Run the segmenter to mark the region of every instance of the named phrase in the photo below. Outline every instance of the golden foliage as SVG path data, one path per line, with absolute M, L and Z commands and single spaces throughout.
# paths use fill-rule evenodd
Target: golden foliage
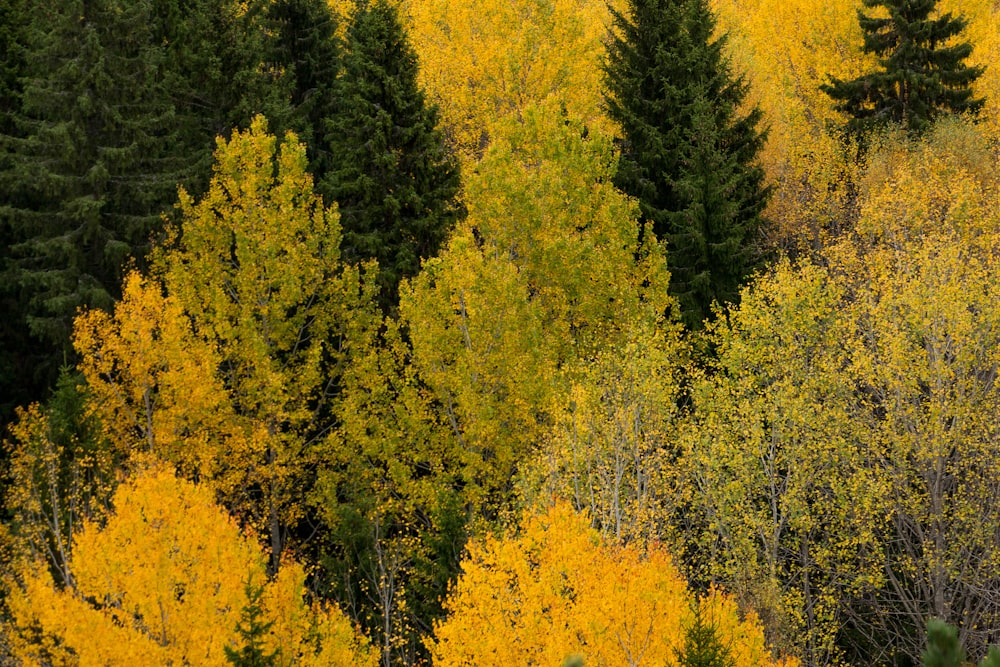
M 560 664 L 571 655 L 580 655 L 588 665 L 670 665 L 685 640 L 685 629 L 691 618 L 694 598 L 662 547 L 615 546 L 604 544 L 583 515 L 577 515 L 567 503 L 557 503 L 544 512 L 525 516 L 521 533 L 502 538 L 490 537 L 471 543 L 460 580 L 445 602 L 449 616 L 436 626 L 431 648 L 436 666 Z M 775 665 L 765 648 L 762 630 L 752 616 L 741 621 L 733 603 L 716 591 L 702 603 L 722 642 L 729 646 L 737 666 Z
M 995 385 L 1000 314 L 994 295 L 1000 291 L 996 233 L 987 229 L 962 236 L 966 221 L 959 207 L 917 239 L 887 229 L 891 243 L 844 242 L 827 250 L 827 266 L 781 264 L 744 294 L 742 305 L 712 331 L 719 355 L 717 372 L 696 384 L 694 423 L 687 440 L 689 471 L 703 505 L 707 540 L 701 545 L 722 547 L 706 555 L 721 581 L 764 615 L 777 645 L 800 651 L 811 664 L 838 660 L 837 633 L 846 621 L 861 635 L 894 638 L 893 650 L 919 659 L 920 639 L 905 629 L 923 626 L 923 614 L 946 616 L 960 608 L 969 641 L 987 640 L 980 630 L 997 624 L 996 608 L 978 603 L 996 583 L 986 572 L 1000 559 L 996 539 L 999 467 L 991 453 L 1000 401 Z M 927 214 L 915 206 L 909 211 L 919 225 Z
M 609 17 L 605 0 L 511 0 L 474 3 L 463 0 L 406 0 L 403 11 L 409 18 L 409 32 L 421 64 L 421 84 L 441 110 L 442 121 L 467 170 L 482 156 L 490 144 L 505 132 L 498 125 L 512 118 L 520 119 L 530 106 L 564 107 L 571 115 L 593 126 L 604 123 L 600 109 L 603 44 Z
M 240 645 L 236 629 L 242 609 L 248 604 L 247 584 L 261 585 L 266 581 L 265 560 L 260 550 L 214 502 L 210 489 L 179 480 L 159 465 L 153 465 L 119 487 L 114 498 L 114 512 L 104 526 L 88 521 L 74 543 L 72 562 L 76 585 L 64 588 L 54 583 L 48 571 L 37 563 L 25 565 L 20 573 L 21 585 L 13 584 L 8 597 L 16 656 L 26 664 L 109 665 L 228 664 L 222 647 Z M 307 605 L 304 598 L 304 573 L 301 567 L 287 561 L 273 581 L 267 583 L 264 599 L 265 617 L 274 623 L 264 640 L 269 650 L 279 650 L 282 664 L 335 665 L 377 665 L 377 656 L 352 629 L 350 621 L 335 609 Z

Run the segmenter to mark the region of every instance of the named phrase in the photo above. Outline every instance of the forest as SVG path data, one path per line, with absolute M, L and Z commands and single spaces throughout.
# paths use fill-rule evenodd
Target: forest
M 323 0 L 0 0 L 0 665 L 57 667 L 110 665 L 700 667 L 1000 667 L 1000 68 L 1000 7 L 992 0 Z

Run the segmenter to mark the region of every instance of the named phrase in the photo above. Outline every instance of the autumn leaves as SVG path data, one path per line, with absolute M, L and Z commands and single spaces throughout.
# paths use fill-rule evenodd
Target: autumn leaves
M 613 186 L 617 160 L 611 125 L 599 112 L 599 62 L 608 13 L 602 3 L 544 1 L 481 6 L 432 0 L 404 4 L 426 85 L 463 160 L 463 218 L 415 276 L 400 283 L 398 310 L 385 317 L 378 307 L 374 264 L 344 261 L 338 207 L 316 196 L 304 148 L 293 135 L 272 136 L 263 117 L 219 144 L 207 193 L 180 193 L 179 223 L 151 256 L 149 271 L 129 273 L 113 311 L 82 312 L 74 327 L 82 379 L 68 378 L 48 406 L 27 408 L 12 431 L 11 527 L 0 546 L 16 546 L 4 633 L 9 651 L 29 663 L 224 663 L 227 645 L 287 664 L 557 664 L 575 654 L 590 664 L 671 664 L 690 654 L 699 617 L 729 650 L 728 664 L 768 665 L 785 653 L 810 664 L 875 664 L 889 652 L 918 661 L 927 615 L 958 621 L 972 654 L 999 623 L 996 466 L 998 335 L 998 178 L 990 126 L 948 120 L 919 140 L 888 134 L 859 162 L 824 133 L 833 111 L 818 89 L 816 69 L 854 39 L 852 8 L 822 3 L 716 3 L 734 56 L 772 128 L 762 159 L 775 190 L 769 244 L 798 254 L 763 270 L 712 326 L 693 336 L 678 324 L 664 247 L 642 228 L 638 205 Z M 479 26 L 525 24 L 510 60 L 498 57 L 505 35 Z M 836 62 L 847 74 L 865 63 L 857 51 Z

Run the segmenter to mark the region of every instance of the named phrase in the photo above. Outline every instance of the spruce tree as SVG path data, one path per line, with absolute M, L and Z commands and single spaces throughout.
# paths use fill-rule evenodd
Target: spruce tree
M 615 183 L 621 190 L 638 199 L 642 213 L 659 240 L 665 242 L 671 277 L 670 291 L 680 302 L 682 318 L 691 327 L 700 327 L 713 301 L 734 302 L 741 286 L 762 259 L 756 246 L 770 189 L 764 186 L 764 172 L 755 160 L 765 138 L 759 127 L 761 111 L 740 112 L 748 87 L 742 77 L 733 76 L 724 53 L 725 37 L 713 38 L 715 20 L 706 0 L 627 0 L 627 14 L 612 10 L 614 30 L 610 36 L 606 66 L 606 107 L 623 132 L 621 157 Z
M 61 365 L 72 361 L 69 330 L 78 308 L 107 307 L 118 297 L 123 265 L 142 261 L 151 240 L 162 230 L 163 215 L 172 213 L 179 185 L 199 194 L 208 184 L 216 138 L 263 110 L 280 116 L 287 95 L 266 76 L 260 65 L 264 35 L 257 12 L 240 10 L 234 2 L 214 0 L 52 0 L 42 3 L 15 1 L 5 11 L 18 16 L 16 39 L 2 47 L 18 56 L 4 65 L 18 68 L 17 76 L 4 76 L 0 86 L 17 85 L 17 98 L 4 98 L 0 137 L 0 234 L 4 245 L 0 301 L 5 317 L 0 329 L 0 404 L 9 418 L 10 406 L 42 398 Z M 0 32 L 9 33 L 6 13 L 0 11 Z
M 18 104 L 0 138 L 0 218 L 8 244 L 4 281 L 15 294 L 4 305 L 16 311 L 4 315 L 36 338 L 31 346 L 23 337 L 3 341 L 32 360 L 34 371 L 52 381 L 68 350 L 71 321 L 79 307 L 109 307 L 117 288 L 123 263 L 140 252 L 159 223 L 161 213 L 176 196 L 176 173 L 183 168 L 183 159 L 172 159 L 163 148 L 171 142 L 172 109 L 162 83 L 162 51 L 150 48 L 151 4 L 146 0 L 123 2 L 116 0 L 55 0 L 45 3 L 30 3 L 24 31 L 26 55 Z
M 373 258 L 379 261 L 382 308 L 390 310 L 396 306 L 399 279 L 417 274 L 422 259 L 435 255 L 460 214 L 458 201 L 459 175 L 457 165 L 446 149 L 442 134 L 437 127 L 437 108 L 427 104 L 417 84 L 418 63 L 393 4 L 387 0 L 361 1 L 348 30 L 344 70 L 338 86 L 339 108 L 326 123 L 326 140 L 333 166 L 318 186 L 326 201 L 338 203 L 344 235 L 342 250 L 345 261 L 359 261 Z
M 677 667 L 732 667 L 735 663 L 730 650 L 721 641 L 714 625 L 705 618 L 705 611 L 702 603 L 696 602 L 693 606 L 693 617 L 691 623 L 685 630 L 685 641 L 682 649 L 677 652 Z
M 322 181 L 331 167 L 331 155 L 325 140 L 326 134 L 325 123 L 337 113 L 337 80 L 342 63 L 340 39 L 337 35 L 337 21 L 326 0 L 276 0 L 268 6 L 266 19 L 269 37 L 266 53 L 266 64 L 272 71 L 281 72 L 282 84 L 287 91 L 289 107 L 288 129 L 293 129 L 308 149 L 309 170 L 317 183 Z
M 879 57 L 879 69 L 847 82 L 831 76 L 831 83 L 820 88 L 836 101 L 836 109 L 851 116 L 846 129 L 851 132 L 866 131 L 891 122 L 913 132 L 923 132 L 940 114 L 976 112 L 983 106 L 983 100 L 974 98 L 970 85 L 983 73 L 983 68 L 966 66 L 963 61 L 972 53 L 971 43 L 953 41 L 965 29 L 966 21 L 949 13 L 931 18 L 936 11 L 936 0 L 862 0 L 867 8 L 884 7 L 889 17 L 879 18 L 858 12 L 859 23 L 864 33 L 863 52 Z
M 278 654 L 274 652 L 267 652 L 264 647 L 264 640 L 273 625 L 273 621 L 263 621 L 264 613 L 262 602 L 264 591 L 263 587 L 255 586 L 248 582 L 245 589 L 248 600 L 247 605 L 242 609 L 240 622 L 236 630 L 244 643 L 237 649 L 224 645 L 224 653 L 228 663 L 237 667 L 272 667 L 278 664 Z

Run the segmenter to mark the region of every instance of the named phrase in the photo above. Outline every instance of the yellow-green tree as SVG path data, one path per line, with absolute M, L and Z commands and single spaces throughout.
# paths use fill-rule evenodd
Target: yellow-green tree
M 782 264 L 745 294 L 746 300 L 713 334 L 720 358 L 713 374 L 695 386 L 695 418 L 687 442 L 688 472 L 697 488 L 706 529 L 699 546 L 714 575 L 762 611 L 776 641 L 788 643 L 814 665 L 840 658 L 868 662 L 888 652 L 920 660 L 922 629 L 933 615 L 957 624 L 966 646 L 986 646 L 988 629 L 1000 622 L 996 578 L 999 468 L 992 453 L 1000 401 L 994 382 L 1000 315 L 993 296 L 998 290 L 996 217 L 985 216 L 971 228 L 963 206 L 944 207 L 932 230 L 919 207 L 910 206 L 913 225 L 925 225 L 923 236 L 908 239 L 893 227 L 826 250 L 826 266 Z M 927 197 L 914 191 L 909 202 Z
M 584 515 L 576 514 L 567 503 L 557 503 L 541 513 L 526 513 L 520 533 L 474 541 L 463 564 L 463 574 L 445 602 L 448 617 L 437 625 L 430 643 L 435 665 L 446 667 L 465 665 L 561 664 L 571 656 L 580 656 L 586 665 L 671 665 L 685 645 L 686 630 L 693 620 L 696 599 L 662 547 L 620 546 L 604 543 Z M 774 660 L 766 649 L 762 629 L 752 612 L 742 619 L 734 603 L 724 594 L 713 592 L 701 603 L 703 619 L 712 625 L 737 666 L 796 664 Z
M 152 464 L 118 487 L 106 525 L 87 521 L 76 537 L 69 565 L 74 574 L 71 585 L 56 584 L 43 563 L 27 561 L 6 581 L 11 616 L 8 627 L 14 655 L 26 665 L 162 665 L 177 664 L 226 665 L 224 647 L 239 645 L 237 627 L 250 585 L 264 588 L 261 603 L 270 628 L 262 640 L 269 651 L 277 654 L 279 665 L 377 665 L 378 655 L 338 609 L 307 602 L 304 589 L 305 572 L 300 565 L 286 560 L 272 581 L 267 579 L 265 554 L 251 537 L 244 534 L 230 516 L 214 502 L 212 489 L 177 479 L 161 464 Z
M 214 175 L 208 192 L 198 201 L 180 190 L 181 225 L 154 255 L 154 279 L 129 278 L 126 296 L 111 316 L 93 312 L 81 316 L 75 337 L 82 370 L 97 400 L 92 403 L 110 437 L 121 447 L 152 451 L 187 473 L 214 481 L 226 504 L 269 539 L 273 571 L 293 530 L 303 516 L 310 477 L 320 445 L 333 422 L 332 401 L 352 341 L 363 339 L 374 318 L 373 287 L 364 270 L 339 263 L 340 230 L 335 208 L 327 209 L 313 192 L 304 148 L 290 133 L 280 145 L 259 116 L 249 129 L 219 142 Z
M 427 264 L 404 297 L 401 310 L 412 334 L 414 361 L 424 381 L 435 391 L 457 444 L 469 458 L 467 478 L 489 486 L 506 485 L 530 446 L 543 440 L 551 413 L 565 403 L 569 361 L 587 358 L 612 341 L 621 340 L 633 329 L 652 322 L 664 322 L 667 337 L 677 333 L 665 318 L 673 301 L 664 292 L 668 278 L 659 250 L 649 234 L 640 246 L 635 206 L 608 182 L 613 165 L 610 143 L 594 131 L 586 138 L 582 127 L 550 106 L 526 110 L 523 120 L 511 123 L 480 165 L 467 190 L 468 217 L 441 258 Z

